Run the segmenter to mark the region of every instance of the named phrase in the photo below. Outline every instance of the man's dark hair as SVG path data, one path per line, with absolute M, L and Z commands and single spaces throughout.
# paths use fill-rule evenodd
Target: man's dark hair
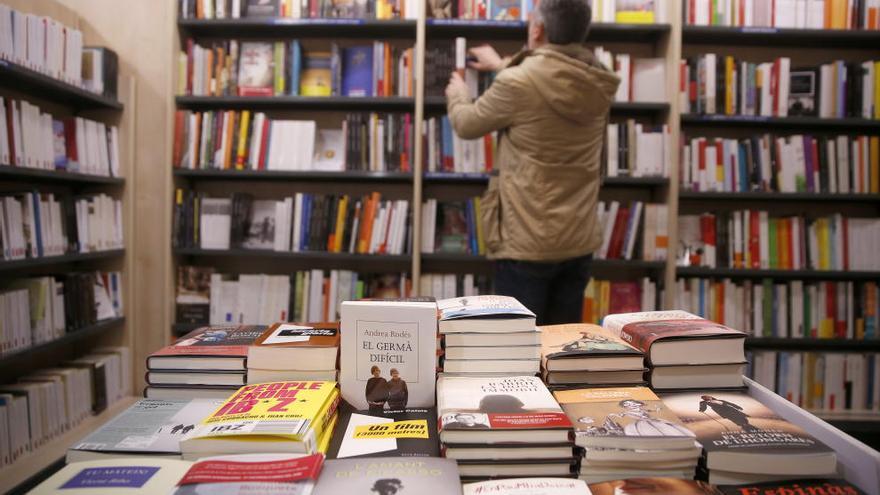
M 589 29 L 592 15 L 591 9 L 586 0 L 540 0 L 536 13 L 539 20 L 543 22 L 545 34 L 549 43 L 562 45 L 573 43 L 584 43 Z

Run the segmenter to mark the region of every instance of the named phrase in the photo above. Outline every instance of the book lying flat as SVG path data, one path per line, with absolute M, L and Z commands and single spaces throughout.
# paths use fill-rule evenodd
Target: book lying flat
M 502 494 L 509 495 L 589 495 L 590 492 L 585 482 L 577 479 L 534 477 L 536 478 L 521 478 L 490 480 L 466 484 L 462 486 L 463 495 Z
M 597 325 L 585 324 L 567 324 L 541 327 L 542 363 L 546 371 L 558 371 L 641 370 L 644 366 L 644 358 L 642 352 L 626 343 L 617 336 Z
M 229 371 L 244 371 L 248 348 L 265 330 L 266 326 L 256 325 L 224 325 L 201 327 L 187 334 L 176 342 L 153 353 L 147 359 L 147 369 L 152 370 L 206 370 Z
M 746 363 L 732 363 L 728 364 L 691 365 L 679 366 L 656 366 L 649 371 L 648 378 L 652 388 L 656 390 L 687 389 L 710 389 L 742 387 Z
M 565 460 L 524 460 L 476 461 L 458 460 L 459 473 L 462 478 L 514 477 L 551 476 L 572 476 L 576 467 L 576 462 L 574 458 Z
M 437 428 L 436 408 L 371 411 L 359 411 L 343 401 L 339 409 L 339 419 L 333 434 L 328 454 L 329 459 L 380 457 L 439 457 L 440 452 Z
M 586 386 L 597 385 L 638 385 L 644 383 L 644 369 L 626 370 L 618 371 L 614 370 L 602 371 L 563 371 L 545 372 L 543 375 L 545 382 L 549 385 L 581 385 Z
M 314 491 L 313 495 L 347 495 L 362 494 L 429 493 L 433 495 L 457 495 L 461 493 L 461 484 L 455 460 L 430 457 L 409 459 L 396 457 L 363 459 L 334 459 L 325 461 L 322 472 Z
M 669 478 L 661 477 L 650 478 L 646 477 L 635 477 L 637 478 L 622 479 L 590 484 L 589 488 L 591 495 L 611 495 L 635 493 L 647 495 L 666 495 L 671 494 L 686 495 L 719 495 L 717 487 L 707 483 L 690 479 Z
M 318 371 L 335 369 L 340 342 L 338 323 L 276 323 L 268 328 L 248 349 L 247 358 L 247 367 L 265 370 L 285 370 Z
M 320 473 L 325 457 L 321 454 L 314 454 L 305 456 L 293 454 L 245 454 L 203 458 L 193 463 L 180 480 L 172 495 L 195 495 L 206 494 L 227 495 L 264 494 L 307 495 L 312 492 Z
M 446 347 L 463 346 L 494 346 L 502 343 L 506 346 L 535 346 L 540 345 L 540 333 L 532 331 L 524 332 L 482 333 L 451 333 L 444 336 Z
M 148 371 L 145 378 L 148 385 L 167 385 L 198 386 L 202 385 L 215 386 L 229 386 L 238 387 L 245 384 L 246 372 L 202 371 L 172 370 L 164 370 L 162 371 Z
M 440 313 L 439 329 L 441 334 L 454 333 L 500 333 L 535 332 L 535 314 L 514 298 L 506 296 L 490 295 L 482 295 L 445 299 L 437 302 Z
M 864 495 L 863 491 L 842 479 L 799 479 L 746 485 L 728 486 L 719 486 L 720 491 L 725 495 L 740 495 L 744 493 L 758 495 L 768 495 L 790 493 L 794 494 L 801 493 L 814 493 L 818 494 L 825 493 L 829 494 L 836 493 L 850 495 Z
M 193 398 L 204 399 L 217 399 L 224 400 L 237 391 L 239 387 L 235 386 L 163 386 L 149 386 L 144 388 L 144 397 L 149 399 L 170 400 L 188 400 Z
M 559 444 L 489 445 L 481 444 L 451 444 L 444 447 L 444 457 L 461 460 L 495 460 L 499 461 L 508 460 L 542 459 L 564 459 L 573 457 L 573 446 L 569 443 Z
M 30 494 L 45 495 L 63 493 L 86 495 L 117 493 L 148 494 L 171 493 L 176 484 L 190 467 L 190 463 L 180 460 L 144 457 L 130 457 L 132 458 L 98 460 L 72 463 L 66 466 L 36 487 Z

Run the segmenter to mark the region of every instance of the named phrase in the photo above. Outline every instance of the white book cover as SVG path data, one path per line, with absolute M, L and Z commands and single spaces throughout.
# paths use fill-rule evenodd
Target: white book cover
M 585 495 L 591 493 L 585 481 L 578 479 L 554 478 L 520 478 L 516 479 L 510 479 L 492 480 L 466 484 L 462 487 L 463 495 L 481 495 L 494 494 L 517 495 Z
M 663 58 L 647 58 L 643 59 L 634 59 L 632 66 L 632 102 L 664 102 L 668 100 L 666 92 L 666 60 Z
M 437 303 L 414 300 L 377 300 L 373 301 L 344 301 L 341 306 L 341 330 L 340 383 L 344 399 L 357 409 L 379 408 L 428 407 L 433 406 L 436 374 Z
M 229 249 L 230 245 L 230 232 L 231 220 L 232 200 L 228 198 L 202 198 L 201 203 L 200 228 L 200 247 L 203 249 Z

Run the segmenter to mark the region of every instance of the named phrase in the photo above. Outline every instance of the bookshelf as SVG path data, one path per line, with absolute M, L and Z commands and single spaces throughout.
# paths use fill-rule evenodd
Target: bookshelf
M 98 109 L 123 110 L 123 103 L 107 97 L 86 90 L 19 65 L 6 61 L 0 61 L 0 78 L 3 82 L 3 88 L 22 92 L 39 97 L 40 99 L 68 106 L 75 110 Z

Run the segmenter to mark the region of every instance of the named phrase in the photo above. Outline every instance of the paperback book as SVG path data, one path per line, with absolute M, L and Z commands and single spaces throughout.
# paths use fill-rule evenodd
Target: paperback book
M 514 298 L 506 296 L 490 295 L 464 297 L 441 300 L 437 302 L 440 312 L 440 319 L 439 326 L 441 334 L 467 332 L 529 332 L 535 330 L 535 314 Z
M 437 426 L 436 408 L 372 411 L 359 411 L 345 403 L 341 403 L 339 411 L 339 419 L 334 432 L 328 452 L 329 459 L 380 457 L 439 457 L 440 453 Z
M 587 370 L 595 371 L 604 370 L 643 370 L 643 353 L 615 335 L 599 326 L 588 324 L 566 324 L 539 327 L 541 331 L 542 365 L 547 372 L 558 371 Z
M 314 493 L 316 495 L 365 494 L 430 493 L 434 495 L 457 495 L 461 493 L 461 483 L 458 472 L 458 468 L 454 460 L 433 457 L 425 458 L 404 459 L 395 457 L 364 459 L 335 459 L 326 461 Z
M 268 495 L 309 495 L 313 490 L 325 458 L 322 454 L 314 454 L 306 456 L 283 454 L 246 454 L 204 458 L 194 463 L 179 481 L 173 495 L 242 495 L 258 493 Z
M 244 371 L 248 348 L 267 329 L 263 325 L 216 325 L 202 327 L 187 334 L 173 344 L 151 354 L 147 359 L 147 368 L 151 370 L 213 370 Z

